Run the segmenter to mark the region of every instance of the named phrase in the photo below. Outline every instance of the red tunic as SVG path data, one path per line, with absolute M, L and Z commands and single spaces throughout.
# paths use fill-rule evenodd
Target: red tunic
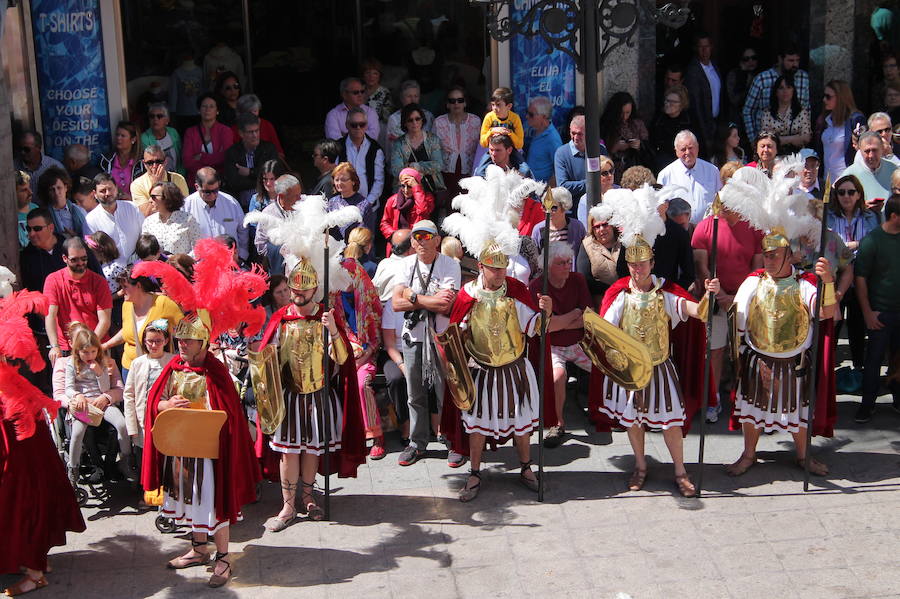
M 215 484 L 215 507 L 217 519 L 228 519 L 231 524 L 236 522 L 243 506 L 256 501 L 256 485 L 261 478 L 252 443 L 237 393 L 227 368 L 208 351 L 203 366 L 198 368 L 191 367 L 179 356 L 172 359 L 166 366 L 149 392 L 146 411 L 145 436 L 141 481 L 145 490 L 155 490 L 160 487 L 164 456 L 157 451 L 152 441 L 152 427 L 159 412 L 159 404 L 173 370 L 190 371 L 205 374 L 210 409 L 226 411 L 227 419 L 219 434 L 219 458 L 214 460 Z
M 451 399 L 449 392 L 445 391 L 441 417 L 441 431 L 450 442 L 452 450 L 463 455 L 469 455 L 468 435 L 464 430 L 460 411 Z M 545 375 L 543 392 L 544 412 L 544 422 L 557 422 L 554 391 L 549 353 L 550 346 L 547 342 L 544 355 Z M 539 311 L 526 286 L 519 281 L 506 276 L 507 296 L 521 302 L 534 311 Z M 460 323 L 474 306 L 477 300 L 468 294 L 463 287 L 457 296 L 450 315 L 451 323 Z M 539 370 L 539 337 L 527 338 L 527 356 L 537 374 Z M 509 439 L 503 439 L 500 444 L 504 443 Z

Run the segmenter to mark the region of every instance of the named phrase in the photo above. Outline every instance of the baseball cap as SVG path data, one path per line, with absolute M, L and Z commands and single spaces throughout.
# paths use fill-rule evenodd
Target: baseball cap
M 804 161 L 809 158 L 814 158 L 821 162 L 821 160 L 818 154 L 814 149 L 808 148 L 804 148 L 799 151 L 800 156 Z
M 411 230 L 411 234 L 413 234 L 420 231 L 424 232 L 428 232 L 437 235 L 438 231 L 436 225 L 430 220 L 421 220 L 414 224 Z

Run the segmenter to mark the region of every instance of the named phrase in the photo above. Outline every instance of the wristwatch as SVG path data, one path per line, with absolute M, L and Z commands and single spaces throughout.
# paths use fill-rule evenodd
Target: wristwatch
M 412 290 L 411 290 L 409 298 L 410 303 L 415 304 L 417 301 L 418 293 Z

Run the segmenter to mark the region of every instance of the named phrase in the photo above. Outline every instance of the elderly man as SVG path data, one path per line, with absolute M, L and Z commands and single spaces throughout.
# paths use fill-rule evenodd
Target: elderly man
M 66 333 L 70 324 L 74 321 L 83 323 L 94 331 L 100 339 L 104 339 L 109 329 L 112 306 L 112 299 L 108 284 L 103 276 L 87 269 L 88 256 L 87 248 L 81 238 L 71 237 L 63 243 L 63 260 L 66 266 L 48 276 L 45 282 L 43 291 L 49 301 L 49 308 L 45 320 L 45 324 L 50 347 L 49 358 L 52 365 L 60 355 L 68 355 L 70 348 Z
M 80 177 L 93 180 L 95 176 L 103 172 L 102 169 L 90 164 L 91 154 L 90 149 L 86 146 L 82 144 L 71 144 L 65 148 L 64 152 L 63 163 L 74 183 L 77 182 Z
M 302 188 L 299 180 L 294 175 L 282 175 L 275 182 L 276 201 L 271 203 L 261 211 L 265 214 L 269 214 L 277 218 L 283 219 L 287 218 L 287 213 L 292 211 L 295 204 L 301 197 Z M 258 255 L 265 257 L 268 263 L 268 271 L 272 274 L 284 274 L 284 265 L 283 258 L 279 251 L 281 247 L 270 243 L 268 236 L 268 227 L 263 223 L 259 223 L 256 230 L 254 242 Z
M 549 249 L 548 295 L 552 300 L 552 317 L 548 327 L 557 422 L 549 422 L 550 429 L 544 439 L 544 447 L 555 448 L 561 444 L 566 434 L 564 415 L 567 376 L 566 363 L 571 362 L 589 374 L 593 365 L 579 344 L 584 334 L 583 313 L 586 308 L 594 306 L 583 275 L 572 271 L 574 256 L 571 246 L 564 242 L 551 242 Z M 529 287 L 532 298 L 538 302 L 542 287 L 542 278 L 536 278 L 530 282 Z
M 762 113 L 768 109 L 773 85 L 780 76 L 790 73 L 794 74 L 795 92 L 802 108 L 810 109 L 809 82 L 809 76 L 807 72 L 800 69 L 800 50 L 791 44 L 787 44 L 779 51 L 778 60 L 775 66 L 756 75 L 748 89 L 742 113 L 747 139 L 753 140 L 759 132 L 759 124 Z
M 326 139 L 322 139 L 314 147 L 312 155 L 314 167 L 318 170 L 318 180 L 310 195 L 322 195 L 328 198 L 332 197 L 334 193 L 332 174 L 334 168 L 340 160 L 341 148 L 337 141 Z
M 95 197 L 99 204 L 87 216 L 86 221 L 92 232 L 103 231 L 113 239 L 119 252 L 119 258 L 115 261 L 124 267 L 130 263 L 137 241 L 141 234 L 144 217 L 132 201 L 118 200 L 119 192 L 114 180 L 109 174 L 101 173 L 94 178 Z
M 36 192 L 38 179 L 48 169 L 52 167 L 64 168 L 63 164 L 42 152 L 42 135 L 36 131 L 28 130 L 20 134 L 16 147 L 18 151 L 13 165 L 16 170 L 23 171 L 31 177 L 30 184 L 32 192 Z
M 248 233 L 243 221 L 244 215 L 243 210 L 235 198 L 220 190 L 220 181 L 218 173 L 211 167 L 203 167 L 196 172 L 196 191 L 186 198 L 183 210 L 192 215 L 199 223 L 202 238 L 212 238 L 226 235 L 236 240 L 238 255 L 241 260 L 247 260 L 249 256 Z
M 800 174 L 800 182 L 798 186 L 798 190 L 807 193 L 810 197 L 821 200 L 823 196 L 823 188 L 819 180 L 819 169 L 821 161 L 818 154 L 815 150 L 808 148 L 800 149 L 799 155 L 804 159 L 804 167 Z
M 572 196 L 573 204 L 571 214 L 577 214 L 579 203 L 586 190 L 586 169 L 585 122 L 584 115 L 577 115 L 572 120 L 569 126 L 571 141 L 563 146 L 557 148 L 554 158 L 554 168 L 556 184 L 569 190 Z
M 876 112 L 869 116 L 867 122 L 868 130 L 877 133 L 882 139 L 884 146 L 882 160 L 892 163 L 900 167 L 900 158 L 894 154 L 893 147 L 893 130 L 891 118 L 886 112 Z M 863 156 L 861 151 L 857 150 L 854 161 L 854 163 L 858 163 L 863 162 Z
M 900 278 L 900 195 L 892 195 L 885 204 L 883 223 L 863 238 L 860 244 L 854 267 L 856 293 L 868 330 L 861 404 L 855 416 L 855 421 L 859 423 L 868 422 L 874 411 L 880 384 L 880 374 L 883 357 L 888 348 L 895 357 L 900 349 Z M 893 397 L 893 410 L 900 412 L 900 385 L 895 378 L 890 380 L 888 385 Z
M 410 418 L 410 443 L 400 454 L 398 462 L 401 466 L 409 466 L 425 456 L 429 438 L 429 420 L 437 433 L 437 408 L 442 397 L 443 384 L 438 375 L 431 331 L 442 333 L 449 323 L 448 317 L 461 284 L 461 270 L 457 261 L 439 252 L 440 239 L 436 225 L 431 220 L 421 220 L 414 225 L 411 231 L 414 254 L 403 259 L 402 268 L 393 290 L 392 309 L 403 314 L 402 353 L 407 379 L 407 389 Z M 449 461 L 455 468 L 463 463 L 462 455 L 451 455 Z M 436 393 L 438 401 L 433 410 L 429 409 L 429 393 Z
M 158 145 L 153 144 L 145 148 L 143 154 L 143 163 L 146 171 L 131 183 L 130 189 L 132 201 L 145 217 L 155 212 L 155 203 L 150 201 L 150 191 L 158 182 L 173 182 L 186 197 L 189 192 L 184 177 L 176 172 L 166 170 L 167 157 L 163 149 Z
M 684 199 L 690 203 L 692 208 L 691 222 L 698 223 L 704 216 L 708 208 L 722 185 L 718 169 L 712 164 L 699 158 L 699 144 L 695 135 L 690 130 L 682 130 L 675 136 L 674 145 L 676 160 L 660 171 L 657 181 L 664 186 L 674 185 L 684 188 L 688 193 Z
M 237 124 L 240 140 L 225 151 L 222 177 L 227 191 L 237 199 L 244 210 L 248 208 L 251 195 L 255 192 L 258 180 L 259 169 L 269 160 L 278 160 L 277 148 L 270 142 L 260 140 L 260 118 L 251 113 L 239 115 Z
M 386 126 L 387 132 L 385 144 L 389 153 L 393 143 L 403 134 L 400 121 L 402 107 L 411 104 L 419 104 L 421 96 L 421 91 L 420 86 L 416 80 L 406 80 L 401 85 L 401 108 L 392 113 L 389 118 Z M 431 132 L 434 122 L 434 115 L 429 111 L 423 108 L 422 109 L 425 120 L 422 127 L 427 131 Z M 377 135 L 372 137 L 377 139 Z
M 897 169 L 897 165 L 883 159 L 884 149 L 884 143 L 882 137 L 874 131 L 867 131 L 860 135 L 858 144 L 859 152 L 862 156 L 862 162 L 857 161 L 845 169 L 840 176 L 854 175 L 863 186 L 866 204 L 869 209 L 880 212 L 885 199 L 891 196 L 891 175 Z
M 366 133 L 373 139 L 378 139 L 380 130 L 377 112 L 365 103 L 365 84 L 356 77 L 344 78 L 340 83 L 340 93 L 343 101 L 327 113 L 324 128 L 326 138 L 337 140 L 347 134 L 346 119 L 350 109 L 356 107 L 361 108 L 367 115 L 367 126 Z
M 705 32 L 698 34 L 695 38 L 695 56 L 688 64 L 685 76 L 685 84 L 688 90 L 690 99 L 690 110 L 699 128 L 706 154 L 711 154 L 718 120 L 725 102 L 725 91 L 724 78 L 717 67 L 712 61 L 713 44 L 711 36 Z
M 557 129 L 552 124 L 552 103 L 547 97 L 537 97 L 531 100 L 526 113 L 526 120 L 533 134 L 526 142 L 526 160 L 533 171 L 535 179 L 549 183 L 547 184 L 555 187 L 554 166 L 554 160 L 557 149 L 563 145 Z
M 182 140 L 177 130 L 170 126 L 170 114 L 166 102 L 155 102 L 149 104 L 147 109 L 148 113 L 149 127 L 141 134 L 141 144 L 145 147 L 155 144 L 162 148 L 167 158 L 166 170 L 182 173 L 185 171 L 181 166 L 181 158 Z
M 367 114 L 360 108 L 356 107 L 348 110 L 346 122 L 348 133 L 338 141 L 340 151 L 339 162 L 348 162 L 354 167 L 360 182 L 358 191 L 376 210 L 379 203 L 380 197 L 384 189 L 384 178 L 385 174 L 384 161 L 384 153 L 377 141 L 373 138 L 367 135 Z

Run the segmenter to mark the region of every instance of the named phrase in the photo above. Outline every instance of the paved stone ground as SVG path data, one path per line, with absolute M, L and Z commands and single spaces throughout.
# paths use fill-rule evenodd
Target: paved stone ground
M 649 480 L 643 492 L 628 493 L 624 481 L 633 464 L 626 435 L 587 433 L 576 407 L 568 411 L 573 434 L 563 447 L 546 452 L 547 490 L 543 505 L 517 482 L 517 461 L 511 447 L 487 455 L 482 493 L 471 505 L 455 499 L 464 474 L 448 467 L 436 443 L 429 459 L 404 469 L 396 464 L 397 439 L 387 459 L 363 466 L 356 480 L 333 479 L 332 522 L 300 521 L 278 535 L 263 530 L 263 522 L 281 508 L 278 486 L 264 485 L 260 502 L 247 508 L 245 520 L 232 528 L 235 576 L 227 587 L 213 591 L 204 585 L 208 575 L 202 567 L 178 572 L 164 569 L 166 559 L 185 551 L 187 543 L 176 535 L 161 535 L 154 527 L 155 513 L 137 513 L 132 506 L 137 496 L 120 484 L 106 502 L 91 501 L 84 511 L 89 530 L 51 553 L 51 586 L 38 596 L 90 598 L 165 597 L 412 597 L 608 597 L 612 598 L 747 597 L 900 597 L 900 491 L 900 414 L 891 411 L 889 398 L 883 396 L 876 417 L 864 427 L 851 423 L 858 398 L 840 397 L 838 431 L 833 439 L 816 441 L 816 455 L 830 465 L 832 475 L 815 481 L 813 493 L 802 492 L 802 471 L 793 466 L 793 448 L 788 435 L 762 436 L 758 453 L 763 462 L 737 481 L 726 476 L 721 465 L 737 459 L 742 447 L 740 434 L 728 432 L 724 418 L 712 427 L 707 442 L 706 496 L 687 500 L 676 495 L 668 453 L 660 434 L 648 434 Z M 685 453 L 696 481 L 697 433 L 687 437 Z M 0 589 L 16 580 L 11 576 L 0 576 Z

